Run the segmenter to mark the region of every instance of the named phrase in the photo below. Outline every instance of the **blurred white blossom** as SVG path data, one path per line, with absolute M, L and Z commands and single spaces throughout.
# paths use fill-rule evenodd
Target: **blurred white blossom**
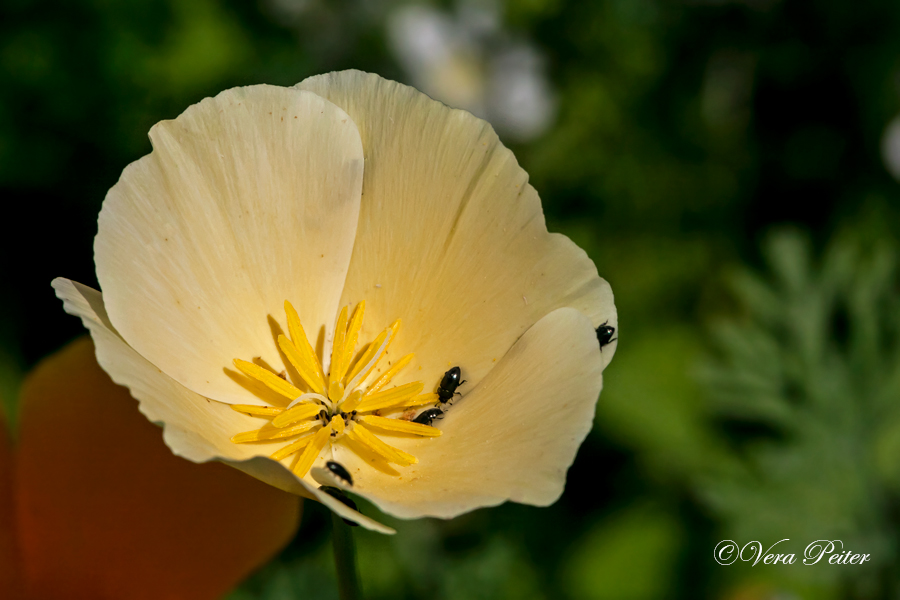
M 895 179 L 900 180 L 900 116 L 897 116 L 888 124 L 883 135 L 882 142 L 882 156 L 885 166 L 888 171 Z
M 433 97 L 453 107 L 465 109 L 491 122 L 500 133 L 517 141 L 526 141 L 537 137 L 552 123 L 556 107 L 553 91 L 546 77 L 543 58 L 538 50 L 526 40 L 516 39 L 503 29 L 498 4 L 491 2 L 459 1 L 453 13 L 425 5 L 408 5 L 397 8 L 387 18 L 388 41 L 397 60 L 410 76 L 412 84 Z

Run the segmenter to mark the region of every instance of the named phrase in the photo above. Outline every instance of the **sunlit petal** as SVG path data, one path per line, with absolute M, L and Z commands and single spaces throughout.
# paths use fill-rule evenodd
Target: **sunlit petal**
M 365 297 L 370 324 L 403 317 L 404 333 L 392 348 L 401 355 L 415 351 L 415 379 L 435 382 L 448 367 L 462 365 L 471 386 L 478 383 L 531 324 L 558 307 L 574 307 L 588 316 L 595 327 L 606 321 L 618 325 L 612 292 L 584 251 L 563 235 L 547 233 L 538 193 L 528 184 L 528 177 L 485 121 L 435 101 L 412 88 L 359 71 L 343 71 L 309 78 L 296 87 L 315 92 L 343 109 L 357 124 L 366 154 L 360 224 L 341 304 Z M 602 356 L 607 363 L 614 353 L 614 346 Z
M 418 463 L 404 469 L 399 478 L 366 467 L 363 459 L 336 446 L 336 459 L 355 474 L 354 490 L 387 512 L 406 519 L 427 516 L 449 518 L 481 506 L 495 505 L 508 500 L 537 505 L 551 505 L 562 492 L 568 467 L 593 423 L 594 408 L 602 385 L 602 358 L 590 320 L 574 309 L 557 309 L 530 328 L 480 384 L 453 407 L 442 420 L 433 422 L 444 434 L 437 438 L 383 437 L 386 441 L 418 458 Z
M 284 299 L 290 298 L 304 322 L 316 325 L 310 336 L 329 335 L 318 327 L 331 329 L 357 227 L 364 154 L 356 127 L 344 112 L 318 96 L 285 88 L 263 85 L 232 89 L 192 106 L 176 119 L 159 123 L 149 132 L 155 151 L 127 167 L 104 201 L 94 248 L 98 279 L 104 292 L 111 322 L 129 345 L 175 380 L 195 392 L 224 402 L 246 404 L 259 401 L 226 372 L 234 357 L 259 358 L 270 364 L 281 363 L 270 317 L 282 321 Z

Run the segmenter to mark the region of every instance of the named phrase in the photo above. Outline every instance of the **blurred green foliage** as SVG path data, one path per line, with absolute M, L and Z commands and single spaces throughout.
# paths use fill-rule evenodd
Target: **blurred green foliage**
M 570 553 L 564 573 L 563 582 L 569 597 L 590 600 L 647 600 L 669 596 L 667 588 L 674 579 L 677 558 L 684 534 L 676 517 L 661 507 L 638 505 L 612 514 L 605 519 L 590 526 L 585 537 Z
M 364 588 L 370 598 L 566 598 L 657 599 L 886 598 L 897 592 L 896 492 L 900 482 L 900 413 L 891 405 L 898 400 L 896 239 L 900 224 L 897 183 L 885 172 L 879 150 L 885 125 L 900 112 L 900 4 L 870 0 L 846 3 L 799 0 L 690 1 L 684 0 L 507 0 L 501 11 L 507 34 L 530 40 L 544 53 L 559 106 L 557 121 L 541 138 L 512 148 L 541 194 L 551 229 L 564 232 L 586 249 L 616 293 L 621 339 L 597 409 L 595 429 L 578 454 L 561 501 L 546 510 L 509 504 L 448 521 L 390 522 L 400 533 L 390 539 L 361 532 L 358 538 Z M 151 150 L 145 135 L 152 124 L 230 86 L 258 83 L 289 85 L 326 69 L 361 68 L 403 81 L 407 77 L 385 42 L 386 19 L 403 2 L 350 0 L 191 1 L 7 0 L 0 8 L 0 179 L 6 235 L 0 237 L 7 290 L 0 300 L 0 394 L 12 416 L 16 384 L 26 368 L 82 331 L 78 321 L 63 314 L 48 285 L 59 274 L 94 284 L 91 244 L 100 203 L 124 166 Z M 325 515 L 310 502 L 296 542 L 231 595 L 232 600 L 336 597 Z M 860 569 L 716 565 L 712 549 L 723 536 L 772 543 L 787 536 L 799 544 L 836 535 L 877 559 Z M 775 226 L 784 223 L 803 233 L 776 235 L 759 250 L 759 242 Z M 435 2 L 441 10 L 458 11 L 463 0 Z
M 819 265 L 815 265 L 808 240 L 796 232 L 780 232 L 763 245 L 772 275 L 766 280 L 742 270 L 731 280 L 745 318 L 718 323 L 713 330 L 718 356 L 702 369 L 716 417 L 730 434 L 730 450 L 714 454 L 700 487 L 707 500 L 725 519 L 725 530 L 737 540 L 794 540 L 788 547 L 799 555 L 810 541 L 842 539 L 843 549 L 871 553 L 871 561 L 854 569 L 839 569 L 824 563 L 802 568 L 785 567 L 766 571 L 775 580 L 814 582 L 826 588 L 842 583 L 853 598 L 893 597 L 897 590 L 897 516 L 900 426 L 900 259 L 896 246 L 883 242 L 863 250 L 858 242 L 842 239 L 829 245 Z

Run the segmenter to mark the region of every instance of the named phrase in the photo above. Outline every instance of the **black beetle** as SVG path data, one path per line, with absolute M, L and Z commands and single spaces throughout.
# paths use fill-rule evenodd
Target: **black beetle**
M 335 476 L 349 486 L 353 486 L 353 481 L 349 472 L 340 464 L 334 461 L 328 461 L 326 464 L 326 468 Z
M 618 338 L 613 338 L 616 330 L 614 327 L 607 325 L 608 321 L 606 321 L 596 329 L 597 338 L 601 349 L 605 346 L 616 340 Z
M 339 489 L 331 486 L 320 486 L 319 490 L 326 493 L 355 511 L 357 510 L 356 504 Z M 348 519 L 343 519 L 344 523 L 350 526 L 358 526 L 358 524 Z
M 438 398 L 441 403 L 445 403 L 451 399 L 456 392 L 457 387 L 466 382 L 465 380 L 460 381 L 461 371 L 459 366 L 454 366 L 445 373 L 438 387 Z
M 442 410 L 438 408 L 433 408 L 424 411 L 417 416 L 412 422 L 421 424 L 426 425 L 431 425 L 432 421 L 436 419 L 442 418 L 443 414 Z

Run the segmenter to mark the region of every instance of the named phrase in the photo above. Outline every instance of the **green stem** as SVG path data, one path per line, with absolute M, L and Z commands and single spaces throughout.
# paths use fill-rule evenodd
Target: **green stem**
M 362 598 L 357 567 L 352 528 L 343 522 L 342 518 L 336 514 L 332 512 L 333 536 L 333 546 L 340 600 L 358 600 Z

